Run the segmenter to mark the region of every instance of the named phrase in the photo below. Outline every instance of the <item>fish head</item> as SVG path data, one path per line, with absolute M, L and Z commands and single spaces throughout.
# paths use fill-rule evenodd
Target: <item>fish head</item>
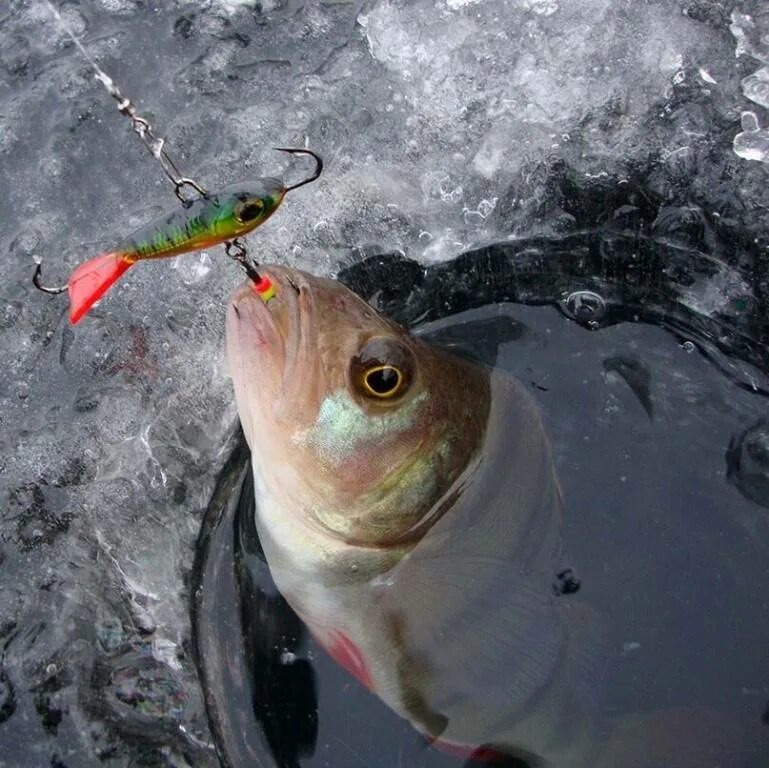
M 229 305 L 227 319 L 228 356 L 241 422 L 252 453 L 257 485 L 310 527 L 348 543 L 380 547 L 410 539 L 442 509 L 476 455 L 485 428 L 489 405 L 489 375 L 482 369 L 429 346 L 379 314 L 342 284 L 284 267 L 259 268 L 276 285 L 276 297 L 264 303 L 249 282 L 236 290 Z

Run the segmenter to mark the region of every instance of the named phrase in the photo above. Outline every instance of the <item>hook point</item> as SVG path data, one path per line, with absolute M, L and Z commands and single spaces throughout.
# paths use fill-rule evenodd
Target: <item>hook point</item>
M 32 280 L 34 286 L 39 290 L 45 293 L 56 295 L 67 291 L 68 287 L 67 285 L 54 288 L 44 286 L 41 282 L 42 272 L 42 261 L 37 256 L 33 256 L 33 259 L 36 265 Z
M 316 166 L 313 174 L 296 184 L 286 187 L 284 192 L 290 191 L 316 180 L 320 176 L 324 166 L 322 158 L 315 152 L 306 148 L 275 147 L 274 150 L 294 154 L 308 155 L 315 160 Z

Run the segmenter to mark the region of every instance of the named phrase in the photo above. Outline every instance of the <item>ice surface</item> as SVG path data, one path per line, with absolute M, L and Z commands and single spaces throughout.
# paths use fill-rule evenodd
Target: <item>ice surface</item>
M 751 111 L 734 146 L 742 157 L 766 158 L 766 15 L 744 3 L 732 19 L 717 2 L 683 1 L 435 0 L 301 3 L 84 0 L 59 4 L 64 18 L 98 62 L 153 123 L 184 172 L 212 188 L 250 176 L 303 174 L 307 165 L 272 151 L 271 146 L 308 144 L 327 160 L 322 179 L 289 195 L 279 212 L 248 240 L 257 259 L 284 261 L 327 274 L 370 252 L 402 252 L 423 261 L 442 261 L 480 243 L 539 234 L 562 236 L 586 227 L 646 224 L 654 233 L 731 261 L 728 272 L 751 269 L 765 251 L 769 206 L 764 164 L 745 162 L 731 151 L 741 112 Z M 4 277 L 0 293 L 0 479 L 3 503 L 0 545 L 0 714 L 14 708 L 0 737 L 0 765 L 20 765 L 31 748 L 45 765 L 67 745 L 71 765 L 123 764 L 137 728 L 168 765 L 187 749 L 205 766 L 209 739 L 190 657 L 187 582 L 199 523 L 237 418 L 222 355 L 224 300 L 241 275 L 220 251 L 135 267 L 80 326 L 67 327 L 64 298 L 42 296 L 29 285 L 34 253 L 43 258 L 46 281 L 58 284 L 74 266 L 177 203 L 164 176 L 41 3 L 13 0 L 0 6 L 0 229 Z M 139 658 L 154 699 L 142 710 L 130 688 Z M 738 231 L 744 247 L 716 253 L 719 234 Z M 94 674 L 107 680 L 96 702 L 86 683 Z M 712 284 L 746 291 L 737 278 Z M 722 306 L 709 294 L 702 307 Z
M 757 6 L 755 14 L 733 11 L 731 18 L 732 22 L 730 28 L 737 42 L 736 55 L 769 64 L 769 11 L 764 7 Z M 752 111 L 742 112 L 741 124 L 743 130 L 734 137 L 734 151 L 744 159 L 769 163 L 769 129 L 760 127 L 758 115 Z M 769 109 L 769 67 L 764 66 L 741 80 L 742 90 L 746 98 L 765 110 Z M 762 112 L 764 118 L 768 113 Z

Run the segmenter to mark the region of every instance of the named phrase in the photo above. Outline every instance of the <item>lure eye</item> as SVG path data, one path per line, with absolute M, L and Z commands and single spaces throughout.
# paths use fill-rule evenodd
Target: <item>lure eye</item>
M 235 204 L 234 215 L 237 221 L 244 224 L 253 222 L 262 214 L 264 207 L 264 202 L 259 198 L 241 201 Z
M 409 348 L 398 340 L 385 338 L 375 338 L 368 341 L 350 363 L 350 376 L 352 384 L 359 394 L 369 399 L 384 401 L 397 398 L 407 391 L 413 378 L 414 365 L 413 356 Z

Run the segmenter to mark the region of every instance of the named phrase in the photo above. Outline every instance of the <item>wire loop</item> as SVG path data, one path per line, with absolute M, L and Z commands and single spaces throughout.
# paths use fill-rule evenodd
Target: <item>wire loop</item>
M 122 94 L 112 79 L 99 70 L 95 76 L 105 87 L 108 92 L 117 102 L 117 108 L 120 113 L 130 119 L 134 131 L 151 154 L 158 160 L 164 173 L 174 186 L 176 196 L 184 206 L 188 205 L 193 201 L 186 198 L 182 193 L 183 187 L 191 187 L 199 197 L 208 197 L 208 192 L 202 186 L 192 179 L 183 176 L 165 149 L 166 140 L 155 135 L 152 127 L 148 120 L 140 115 L 131 101 Z

